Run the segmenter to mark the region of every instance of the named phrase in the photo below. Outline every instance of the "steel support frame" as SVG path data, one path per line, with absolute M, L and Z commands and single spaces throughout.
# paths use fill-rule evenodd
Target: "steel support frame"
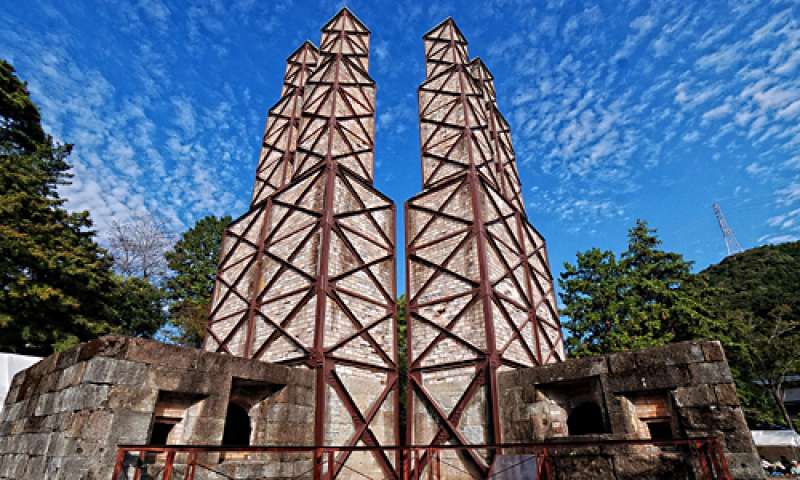
M 395 412 L 399 410 L 397 358 L 395 259 L 395 205 L 372 186 L 374 139 L 375 86 L 366 69 L 368 65 L 369 30 L 346 8 L 324 25 L 317 63 L 309 72 L 297 67 L 292 78 L 303 85 L 285 85 L 284 95 L 304 95 L 296 140 L 292 128 L 284 129 L 284 137 L 268 137 L 280 144 L 296 147 L 283 152 L 281 169 L 292 168 L 290 181 L 254 204 L 249 211 L 227 228 L 204 347 L 213 351 L 316 370 L 313 443 L 324 446 L 331 414 L 328 410 L 328 393 L 335 395 L 352 423 L 353 432 L 345 445 L 353 446 L 361 442 L 369 446 L 384 478 L 397 478 L 397 471 L 380 447 L 382 442 L 370 427 L 383 406 L 390 405 Z M 382 389 L 368 405 L 361 407 L 337 371 L 337 366 L 375 373 L 384 379 Z M 353 451 L 345 449 L 337 452 L 337 476 Z M 347 331 L 336 333 L 330 308 L 335 308 Z M 298 323 L 313 321 L 313 335 L 305 337 Z M 399 424 L 396 412 L 392 421 L 394 443 L 399 443 Z M 307 43 L 291 57 L 315 52 Z M 360 355 L 354 356 L 355 345 L 365 343 Z M 314 465 L 320 476 L 322 464 Z M 331 250 L 335 240 L 339 250 Z
M 320 51 L 310 41 L 306 41 L 288 57 L 280 99 L 269 110 L 263 136 L 252 197 L 251 207 L 265 199 L 288 183 L 294 171 L 294 161 L 297 144 L 297 134 L 300 124 L 305 84 L 317 63 Z
M 469 62 L 465 39 L 451 18 L 425 34 L 427 79 L 419 88 L 419 101 L 423 192 L 406 202 L 405 208 L 408 309 L 408 331 L 409 373 L 407 438 L 415 441 L 415 399 L 419 399 L 438 426 L 429 443 L 434 447 L 449 442 L 464 446 L 469 445 L 459 428 L 465 410 L 481 391 L 485 393 L 487 441 L 501 443 L 497 379 L 497 369 L 528 367 L 563 360 L 563 345 L 550 272 L 543 239 L 530 224 L 524 211 L 508 125 L 496 106 L 491 74 L 480 60 Z M 475 373 L 465 384 L 458 400 L 448 412 L 425 385 L 425 373 L 472 367 Z M 476 347 L 475 339 L 459 335 L 453 330 L 466 312 L 478 304 L 482 313 L 484 347 Z M 474 358 L 438 360 L 430 364 L 429 354 L 446 341 L 474 353 Z M 443 325 L 422 314 L 427 307 L 468 299 Z M 461 253 L 473 245 L 479 272 L 477 278 L 460 275 L 453 266 Z M 475 471 L 486 474 L 492 461 L 491 456 L 485 460 L 472 448 L 464 448 L 463 458 Z M 439 287 L 433 299 L 422 299 L 442 275 L 464 284 L 461 290 L 444 292 Z M 460 216 L 453 213 L 454 198 L 467 191 L 469 198 L 469 211 Z M 426 345 L 416 326 L 436 331 L 434 339 Z M 449 223 L 448 233 L 430 234 L 436 221 Z M 501 343 L 497 335 L 498 321 L 506 337 Z M 436 248 L 449 252 L 434 259 Z M 423 452 L 420 465 L 425 465 L 429 458 Z M 508 349 L 516 346 L 515 357 Z M 516 320 L 523 311 L 525 320 Z M 417 272 L 433 272 L 426 276 Z

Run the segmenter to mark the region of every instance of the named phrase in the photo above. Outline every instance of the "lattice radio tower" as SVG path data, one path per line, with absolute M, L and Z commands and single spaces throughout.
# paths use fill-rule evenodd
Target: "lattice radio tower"
M 733 231 L 728 224 L 719 204 L 714 201 L 712 208 L 717 219 L 726 247 L 728 256 L 743 251 L 743 249 L 736 237 Z

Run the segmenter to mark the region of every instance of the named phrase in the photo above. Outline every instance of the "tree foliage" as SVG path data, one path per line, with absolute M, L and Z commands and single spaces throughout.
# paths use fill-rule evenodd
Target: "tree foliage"
M 172 340 L 183 345 L 200 346 L 203 339 L 206 321 L 217 269 L 218 256 L 225 229 L 231 221 L 231 216 L 220 217 L 208 216 L 201 219 L 191 228 L 183 233 L 172 249 L 166 253 L 167 264 L 172 274 L 166 281 L 164 287 L 167 300 L 169 304 L 169 321 L 179 332 Z
M 404 294 L 396 299 L 397 318 L 398 364 L 399 382 L 398 395 L 400 395 L 400 410 L 398 413 L 400 425 L 406 425 L 407 419 L 407 412 L 408 362 L 407 333 L 408 318 L 407 315 L 407 296 Z M 401 441 L 405 440 L 406 433 L 402 428 L 400 433 Z
M 111 256 L 96 243 L 89 212 L 67 212 L 57 187 L 68 183 L 70 165 L 66 162 L 72 146 L 58 144 L 42 129 L 40 114 L 30 98 L 26 85 L 18 79 L 12 66 L 0 59 L 0 350 L 39 355 L 45 355 L 106 333 L 131 333 L 130 313 L 124 305 L 115 304 L 115 299 L 123 298 L 121 282 L 113 274 Z M 134 331 L 148 330 L 140 320 Z
M 747 311 L 764 318 L 778 305 L 785 305 L 789 308 L 790 316 L 795 319 L 800 319 L 800 241 L 777 245 L 769 245 L 751 249 L 733 256 L 728 257 L 718 264 L 710 266 L 699 274 L 712 285 L 721 289 L 719 297 L 725 307 L 743 311 Z
M 568 332 L 567 347 L 574 356 L 598 354 L 662 345 L 670 342 L 702 337 L 712 333 L 713 323 L 710 312 L 702 300 L 706 289 L 691 275 L 691 264 L 679 254 L 662 250 L 661 242 L 644 221 L 638 219 L 635 226 L 628 231 L 628 247 L 618 258 L 613 252 L 596 249 L 578 253 L 575 266 L 566 262 L 558 283 L 562 287 L 561 298 L 565 306 L 562 313 L 568 317 L 564 324 Z
M 749 417 L 756 423 L 780 423 L 792 425 L 783 402 L 784 384 L 787 375 L 800 373 L 800 242 L 755 248 L 727 258 L 717 265 L 712 265 L 698 275 L 716 290 L 712 307 L 726 329 L 728 358 L 737 380 L 737 388 Z
M 149 338 L 154 336 L 165 323 L 167 319 L 165 315 L 163 293 L 161 289 L 146 279 L 137 277 L 123 277 L 115 275 L 114 289 L 109 294 L 113 323 L 117 326 L 112 331 L 126 335 Z
M 661 345 L 676 341 L 703 339 L 719 340 L 724 345 L 740 398 L 751 424 L 768 423 L 791 423 L 782 400 L 787 375 L 800 373 L 800 242 L 756 248 L 728 258 L 696 275 L 691 273 L 691 264 L 679 254 L 662 250 L 655 232 L 641 220 L 628 232 L 628 248 L 618 256 L 612 252 L 593 249 L 578 253 L 575 264 L 566 264 L 559 280 L 569 350 L 575 356 L 598 354 Z

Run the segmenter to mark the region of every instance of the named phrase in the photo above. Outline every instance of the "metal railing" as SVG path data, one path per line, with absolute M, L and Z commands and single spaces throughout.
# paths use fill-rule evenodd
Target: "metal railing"
M 497 479 L 506 477 L 507 470 L 516 469 L 524 473 L 513 478 L 532 478 L 538 480 L 554 480 L 561 453 L 568 449 L 571 457 L 597 455 L 598 448 L 608 451 L 617 447 L 656 447 L 675 452 L 682 453 L 685 465 L 696 480 L 733 480 L 720 442 L 716 437 L 662 441 L 642 440 L 559 440 L 543 443 L 521 443 L 490 445 L 369 446 L 212 446 L 180 445 L 160 446 L 122 445 L 118 446 L 112 480 L 198 480 L 203 469 L 219 478 L 238 478 L 224 472 L 225 462 L 240 460 L 254 464 L 275 465 L 292 460 L 303 466 L 300 471 L 275 476 L 319 480 L 334 480 L 344 471 L 349 476 L 367 479 L 389 478 L 393 480 L 439 480 L 443 478 Z M 394 454 L 398 471 L 381 476 L 360 472 L 345 463 L 353 452 L 381 452 L 385 455 Z M 462 463 L 452 461 L 467 450 L 484 452 L 483 459 L 494 459 L 499 453 L 512 454 L 513 462 L 491 462 L 472 470 L 466 469 Z M 592 452 L 581 454 L 581 449 L 591 448 Z M 449 469 L 449 474 L 442 475 L 443 469 Z

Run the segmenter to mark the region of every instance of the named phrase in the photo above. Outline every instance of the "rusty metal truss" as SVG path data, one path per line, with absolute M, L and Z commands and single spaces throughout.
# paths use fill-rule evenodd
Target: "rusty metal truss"
M 525 210 L 521 192 L 521 184 L 517 168 L 515 155 L 512 143 L 510 125 L 500 111 L 497 104 L 496 95 L 492 74 L 480 58 L 475 58 L 470 65 L 472 75 L 481 83 L 483 94 L 484 106 L 488 124 L 493 152 L 495 173 L 501 194 L 508 202 L 512 203 L 515 209 L 524 214 Z
M 294 162 L 303 104 L 303 97 L 305 84 L 312 71 L 316 66 L 319 55 L 318 49 L 311 42 L 305 41 L 288 59 L 280 98 L 268 113 L 257 170 L 251 206 L 265 199 L 270 195 L 287 184 L 294 171 Z
M 233 222 L 225 233 L 204 349 L 270 362 L 308 367 L 316 371 L 314 445 L 364 445 L 376 447 L 368 451 L 343 450 L 337 454 L 335 477 L 349 478 L 354 470 L 378 478 L 397 478 L 397 460 L 378 447 L 399 443 L 395 304 L 395 207 L 390 199 L 373 189 L 375 84 L 368 73 L 370 31 L 345 8 L 324 26 L 318 56 L 313 68 L 309 65 L 317 50 L 307 43 L 291 56 L 282 98 L 269 116 L 263 158 L 270 158 L 260 170 L 251 211 Z
M 405 209 L 408 312 L 409 387 L 407 436 L 409 442 L 424 445 L 454 444 L 463 446 L 502 442 L 496 376 L 498 370 L 535 366 L 564 360 L 563 342 L 544 239 L 527 221 L 508 124 L 497 108 L 491 72 L 479 60 L 469 61 L 466 40 L 452 19 L 447 19 L 425 35 L 426 77 L 418 92 L 424 191 L 408 201 Z M 468 447 L 449 460 L 461 462 L 462 468 L 484 479 L 494 458 L 490 451 Z

